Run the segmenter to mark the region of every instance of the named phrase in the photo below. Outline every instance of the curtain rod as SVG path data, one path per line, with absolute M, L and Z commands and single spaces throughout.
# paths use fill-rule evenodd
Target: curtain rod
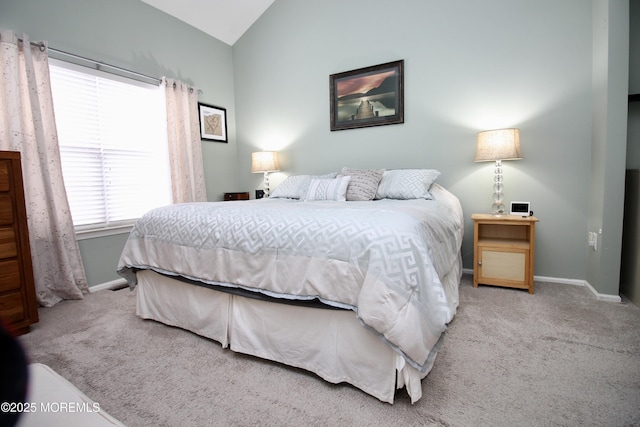
M 56 54 L 69 57 L 87 62 L 93 65 L 98 71 L 103 67 L 109 68 L 117 71 L 149 80 L 159 84 L 163 81 L 161 78 L 154 77 L 109 64 L 91 59 L 86 57 L 49 47 L 43 41 L 29 41 L 31 45 L 38 46 L 42 50 L 46 49 Z M 202 94 L 204 92 L 200 89 L 198 89 L 198 94 Z M 19 42 L 23 42 L 22 38 L 17 37 Z
M 87 62 L 94 65 L 97 70 L 101 70 L 101 68 L 109 68 L 116 71 L 134 76 L 145 79 L 150 80 L 158 84 L 162 82 L 161 78 L 154 77 L 109 64 L 71 53 L 54 48 L 48 47 L 47 49 L 55 54 L 69 57 L 83 61 Z M 198 94 L 202 94 L 204 92 L 200 89 L 196 89 Z M 194 90 L 191 87 L 190 90 Z M 175 88 L 175 82 L 174 85 Z
M 56 54 L 69 57 L 87 62 L 94 65 L 98 71 L 102 68 L 108 68 L 124 73 L 139 77 L 150 80 L 159 84 L 161 83 L 162 79 L 155 77 L 150 76 L 120 67 L 112 65 L 102 62 L 98 61 L 82 56 L 57 49 L 48 46 L 47 50 Z

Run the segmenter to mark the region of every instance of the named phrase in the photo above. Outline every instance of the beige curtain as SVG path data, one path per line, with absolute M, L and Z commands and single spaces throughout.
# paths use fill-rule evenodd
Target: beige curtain
M 197 100 L 197 90 L 181 82 L 170 79 L 164 78 L 163 82 L 166 92 L 168 137 L 173 199 L 173 203 L 199 202 L 207 200 L 203 166 Z
M 63 180 L 49 75 L 48 60 L 45 43 L 30 44 L 27 35 L 22 35 L 20 40 L 14 32 L 0 29 L 0 149 L 21 152 L 29 231 L 37 298 L 40 305 L 51 306 L 64 299 L 82 299 L 88 288 L 73 225 Z

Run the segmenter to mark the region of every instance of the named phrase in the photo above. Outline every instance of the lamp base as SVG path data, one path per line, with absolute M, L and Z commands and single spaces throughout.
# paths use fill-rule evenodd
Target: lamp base
M 503 202 L 503 192 L 502 194 L 503 186 L 502 167 L 501 160 L 496 160 L 495 165 L 494 173 L 493 196 L 492 213 L 497 215 L 501 215 L 505 213 L 505 206 Z
M 269 196 L 269 181 L 268 172 L 264 172 L 264 198 L 268 198 Z
M 492 209 L 491 213 L 494 215 L 502 215 L 506 213 L 504 209 L 504 205 L 500 205 L 496 207 L 492 207 Z

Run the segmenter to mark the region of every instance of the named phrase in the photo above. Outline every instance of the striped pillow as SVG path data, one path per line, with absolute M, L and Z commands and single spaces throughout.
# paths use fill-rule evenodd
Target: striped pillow
M 344 167 L 341 172 L 342 176 L 351 176 L 351 180 L 347 192 L 346 198 L 350 201 L 365 201 L 372 200 L 376 193 L 380 181 L 383 175 L 384 169 L 357 169 Z

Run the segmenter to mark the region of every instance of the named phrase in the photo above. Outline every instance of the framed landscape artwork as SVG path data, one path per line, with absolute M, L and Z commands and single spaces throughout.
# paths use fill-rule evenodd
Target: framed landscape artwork
M 402 123 L 404 122 L 403 88 L 403 60 L 383 64 L 330 75 L 330 123 L 331 131 L 366 127 Z
M 226 110 L 227 109 L 201 103 L 198 103 L 201 139 L 223 142 L 227 143 L 227 131 Z

